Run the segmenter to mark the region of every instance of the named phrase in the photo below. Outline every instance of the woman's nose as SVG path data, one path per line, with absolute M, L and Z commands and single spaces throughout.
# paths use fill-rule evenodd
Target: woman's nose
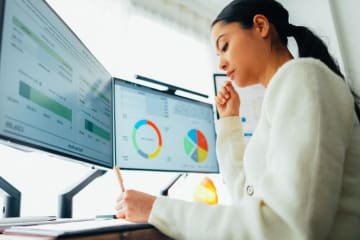
M 226 71 L 227 64 L 226 63 L 226 62 L 223 57 L 220 57 L 219 62 L 219 67 L 218 65 L 219 69 Z

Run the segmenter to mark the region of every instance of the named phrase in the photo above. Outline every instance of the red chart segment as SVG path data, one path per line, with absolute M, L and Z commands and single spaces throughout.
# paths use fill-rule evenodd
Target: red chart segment
M 205 151 L 208 151 L 208 146 L 206 138 L 202 132 L 198 130 L 196 130 L 197 141 L 198 147 Z

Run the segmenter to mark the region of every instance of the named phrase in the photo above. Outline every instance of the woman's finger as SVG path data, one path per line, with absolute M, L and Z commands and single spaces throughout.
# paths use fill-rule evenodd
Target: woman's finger
M 124 218 L 126 218 L 125 209 L 122 209 L 116 212 L 116 218 L 126 219 Z

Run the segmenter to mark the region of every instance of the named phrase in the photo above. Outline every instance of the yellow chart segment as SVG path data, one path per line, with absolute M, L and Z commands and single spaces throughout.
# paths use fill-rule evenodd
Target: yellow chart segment
M 198 150 L 198 161 L 201 163 L 205 161 L 207 157 L 208 153 L 208 151 L 204 150 L 203 149 L 199 147 Z

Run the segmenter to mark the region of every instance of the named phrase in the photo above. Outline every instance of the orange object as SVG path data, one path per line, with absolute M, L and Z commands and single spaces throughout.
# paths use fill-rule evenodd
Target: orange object
M 194 200 L 199 202 L 203 202 L 208 204 L 213 205 L 218 203 L 218 197 L 217 193 L 216 188 L 213 182 L 210 178 L 206 177 L 199 183 L 199 184 L 196 188 L 195 192 L 194 193 Z

